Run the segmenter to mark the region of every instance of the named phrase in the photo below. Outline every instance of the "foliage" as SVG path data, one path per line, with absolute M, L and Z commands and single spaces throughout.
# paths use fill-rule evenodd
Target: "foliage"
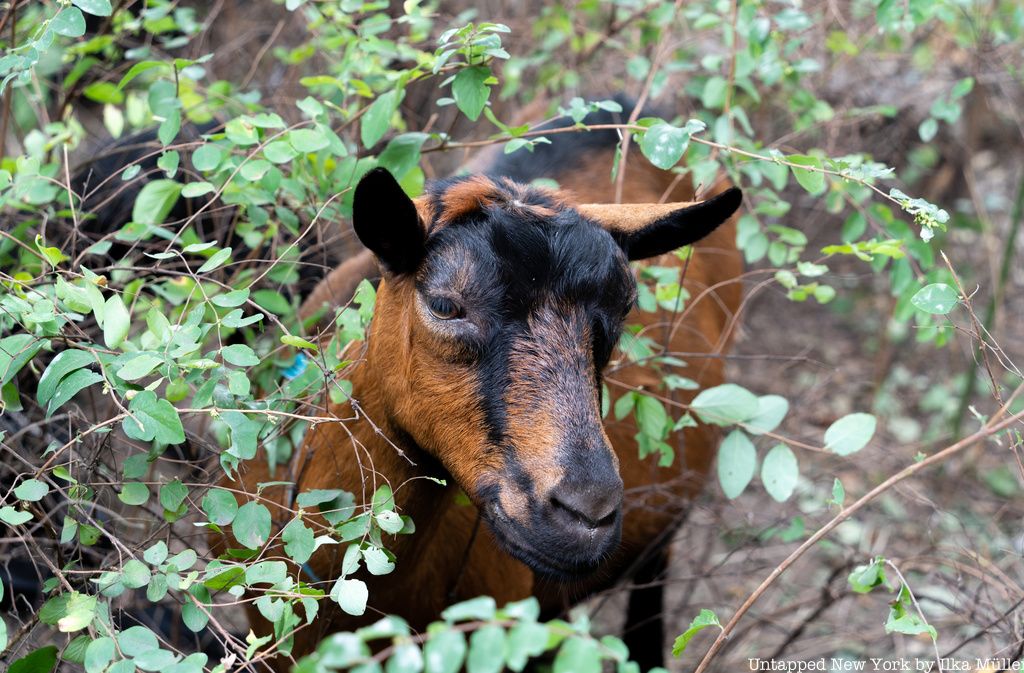
M 672 74 L 687 71 L 682 98 L 700 102 L 693 118 L 638 115 L 618 128 L 652 164 L 703 187 L 723 170 L 750 195 L 736 238 L 748 264 L 769 265 L 768 276 L 791 300 L 829 304 L 838 294 L 826 278 L 847 256 L 888 280 L 896 322 L 915 324 L 918 341 L 943 346 L 953 331 L 944 317 L 964 301 L 954 280 L 933 254 L 953 224 L 947 210 L 899 190 L 896 172 L 865 153 L 829 156 L 812 131 L 837 113 L 814 89 L 822 61 L 806 55 L 809 27 L 823 18 L 796 3 L 720 2 L 657 3 L 593 2 L 570 9 L 550 3 L 523 33 L 536 42 L 512 51 L 513 28 L 467 11 L 448 24 L 432 3 L 410 0 L 396 17 L 380 2 L 285 0 L 285 20 L 307 28 L 301 39 L 274 44 L 267 59 L 299 82 L 283 100 L 242 72 L 216 79 L 219 44 L 207 52 L 203 11 L 164 0 L 113 5 L 107 0 L 17 3 L 0 68 L 8 116 L 21 144 L 0 166 L 0 283 L 0 382 L 5 415 L 48 427 L 36 452 L 21 459 L 0 504 L 0 521 L 28 539 L 39 535 L 60 552 L 37 616 L 61 645 L 20 654 L 10 670 L 49 670 L 60 660 L 81 664 L 87 672 L 230 670 L 231 664 L 169 647 L 154 629 L 119 619 L 120 605 L 174 603 L 187 630 L 206 633 L 222 609 L 215 597 L 258 595 L 254 605 L 274 626 L 273 637 L 251 637 L 228 656 L 252 662 L 291 649 L 294 629 L 315 619 L 326 600 L 355 616 L 372 604 L 365 578 L 389 574 L 400 561 L 386 548 L 395 535 L 415 534 L 415 522 L 395 509 L 391 485 L 378 485 L 368 503 L 340 489 L 302 492 L 279 533 L 287 559 L 263 559 L 258 552 L 275 534 L 271 511 L 260 499 L 171 468 L 213 452 L 227 476 L 251 459 L 286 466 L 313 417 L 300 414 L 303 401 L 324 392 L 335 402 L 349 398 L 349 344 L 362 339 L 375 303 L 373 286 L 362 284 L 352 305 L 332 316 L 330 337 L 317 343 L 297 311 L 311 230 L 351 216 L 352 186 L 368 169 L 383 165 L 413 197 L 424 191 L 426 156 L 481 144 L 502 144 L 504 152 L 529 152 L 546 141 L 544 131 L 506 120 L 504 102 L 579 90 L 579 69 L 562 67 L 561 53 L 582 64 L 603 48 L 624 56 L 619 89 L 639 85 L 673 111 Z M 329 637 L 297 670 L 452 671 L 522 670 L 530 658 L 554 651 L 554 671 L 599 671 L 604 660 L 634 671 L 621 640 L 592 638 L 587 620 L 541 622 L 533 600 L 498 608 L 487 598 L 453 606 L 421 637 L 393 616 L 357 632 Z M 757 473 L 770 497 L 783 502 L 802 490 L 798 450 L 808 447 L 779 433 L 792 403 L 776 393 L 758 394 L 733 383 L 707 389 L 667 368 L 687 365 L 648 337 L 627 329 L 619 352 L 659 372 L 660 389 L 629 391 L 608 404 L 613 418 L 636 417 L 640 453 L 667 467 L 677 459 L 672 434 L 701 422 L 724 428 L 717 473 L 722 493 L 738 499 Z M 841 29 L 829 33 L 828 58 L 854 57 L 884 44 L 908 45 L 914 32 L 941 28 L 963 40 L 973 39 L 956 3 L 860 1 L 851 4 L 875 29 L 857 39 Z M 69 158 L 100 125 L 113 139 L 151 130 L 151 156 L 117 164 L 88 184 L 72 184 Z M 639 309 L 682 311 L 691 299 L 676 268 L 649 266 L 640 271 Z M 830 423 L 820 440 L 822 450 L 843 457 L 862 450 L 876 434 L 876 416 L 856 411 Z M 799 199 L 817 199 L 826 211 L 847 216 L 833 243 L 817 250 L 787 216 Z M 918 129 L 925 144 L 958 120 L 976 81 L 966 76 L 935 97 Z M 213 560 L 169 532 L 184 523 L 201 530 L 230 531 L 242 546 Z M 327 588 L 308 576 L 306 563 L 317 548 L 344 545 L 343 573 Z M 910 591 L 902 582 L 886 629 L 937 635 L 913 607 Z M 785 149 L 758 136 L 756 112 L 783 113 L 802 150 Z M 614 101 L 572 97 L 559 110 L 586 132 L 586 114 L 597 109 L 631 114 Z M 97 219 L 104 201 L 128 187 L 137 189 L 122 227 Z M 883 563 L 878 561 L 850 576 L 857 591 L 885 582 Z M 713 612 L 704 611 L 675 642 L 676 655 L 706 626 L 721 626 Z M 127 540 L 111 510 L 146 521 L 142 537 Z M 659 44 L 683 28 L 699 36 L 664 58 Z M 891 120 L 898 112 L 884 105 L 851 111 L 857 117 Z M 406 104 L 413 97 L 447 124 L 429 123 Z M 1004 41 L 1020 40 L 1022 20 L 998 25 Z M 837 478 L 830 493 L 840 509 L 847 494 Z M 96 234 L 88 246 L 66 232 L 81 230 Z M 133 440 L 108 453 L 110 437 Z M 601 31 L 624 22 L 615 41 Z M 11 633 L 0 620 L 0 652 Z

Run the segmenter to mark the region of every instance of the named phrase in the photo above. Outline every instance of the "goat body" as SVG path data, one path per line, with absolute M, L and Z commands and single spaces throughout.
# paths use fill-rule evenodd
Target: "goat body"
M 675 404 L 688 405 L 696 391 L 664 391 L 661 376 L 674 370 L 706 388 L 724 382 L 723 352 L 728 348 L 741 298 L 742 262 L 734 241 L 738 192 L 723 181 L 708 191 L 709 205 L 684 226 L 670 219 L 694 202 L 689 180 L 654 168 L 633 151 L 625 164 L 624 204 L 673 204 L 600 207 L 608 198 L 615 140 L 564 134 L 532 156 L 478 159 L 472 167 L 490 176 L 442 182 L 408 208 L 383 177 L 368 176 L 356 192 L 355 232 L 370 247 L 329 274 L 306 301 L 303 312 L 346 304 L 360 279 L 383 275 L 366 343 L 353 346 L 361 361 L 351 369 L 352 396 L 359 403 L 328 404 L 326 415 L 342 420 L 310 427 L 291 476 L 271 475 L 262 460 L 248 461 L 239 472 L 243 489 L 284 477 L 295 487 L 270 486 L 261 495 L 282 505 L 282 525 L 289 520 L 293 493 L 316 489 L 346 489 L 366 503 L 378 484 L 391 483 L 398 510 L 413 517 L 417 532 L 386 541 L 399 562 L 391 575 L 366 577 L 372 611 L 403 616 L 414 629 L 422 629 L 450 603 L 487 593 L 501 603 L 535 594 L 550 615 L 645 565 L 657 573 L 668 539 L 707 477 L 717 442 L 717 429 L 702 423 L 668 436 L 677 456 L 671 467 L 658 467 L 656 456 L 639 459 L 634 418 L 600 420 L 600 384 L 606 383 L 613 402 L 631 391 L 646 391 Z M 682 310 L 632 311 L 624 319 L 689 366 L 655 368 L 611 357 L 624 311 L 634 297 L 626 258 L 651 257 L 646 264 L 679 268 L 689 298 Z M 360 627 L 376 617 L 350 617 L 332 604 L 321 608 L 320 619 L 296 633 L 295 655 L 308 653 L 325 634 Z M 339 576 L 344 547 L 327 544 L 299 571 L 325 581 Z M 631 619 L 657 618 L 661 611 L 660 594 L 648 591 L 631 601 Z M 659 661 L 662 635 L 656 624 L 634 645 L 634 656 Z M 654 221 L 689 240 L 700 238 L 686 262 L 669 252 L 683 243 L 666 241 Z M 561 191 L 531 189 L 520 184 L 538 176 L 556 179 Z M 423 476 L 445 479 L 446 488 Z M 400 218 L 414 224 L 397 229 Z

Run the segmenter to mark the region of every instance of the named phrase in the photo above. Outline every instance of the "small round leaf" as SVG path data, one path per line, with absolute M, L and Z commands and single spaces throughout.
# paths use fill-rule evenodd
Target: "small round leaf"
M 779 443 L 767 453 L 762 464 L 761 479 L 767 492 L 778 502 L 785 502 L 792 494 L 799 478 L 799 467 L 796 457 L 788 446 Z

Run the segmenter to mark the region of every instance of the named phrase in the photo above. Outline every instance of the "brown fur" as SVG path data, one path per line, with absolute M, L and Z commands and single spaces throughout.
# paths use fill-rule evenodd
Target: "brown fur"
M 494 202 L 498 195 L 498 188 L 489 178 L 482 176 L 477 176 L 454 185 L 445 192 L 442 202 L 442 211 L 437 219 L 440 224 L 445 225 L 478 211 Z
M 565 338 L 565 334 L 575 334 L 577 328 L 567 325 L 578 317 L 560 307 L 549 307 L 536 318 L 531 319 L 530 330 L 548 348 L 539 352 L 532 343 L 514 346 L 510 374 L 511 384 L 506 394 L 509 422 L 508 433 L 519 463 L 532 479 L 535 492 L 518 495 L 534 499 L 547 499 L 564 475 L 564 469 L 550 449 L 562 443 L 567 427 L 573 424 L 600 423 L 600 410 L 592 390 L 596 382 L 584 375 L 593 369 L 592 351 L 579 349 L 580 343 Z M 517 493 L 513 484 L 506 484 L 501 493 Z M 522 518 L 525 514 L 505 510 L 512 518 Z M 579 380 L 590 384 L 584 389 L 579 389 Z
M 654 539 L 677 524 L 691 497 L 700 490 L 715 454 L 717 429 L 702 425 L 670 438 L 678 452 L 672 468 L 659 468 L 654 457 L 639 461 L 634 420 L 607 421 L 604 429 L 617 454 L 626 491 L 621 548 L 600 579 L 577 584 L 572 592 L 548 582 L 535 585 L 531 570 L 505 553 L 482 528 L 474 506 L 458 504 L 454 484 L 445 490 L 421 476 L 441 473 L 430 458 L 414 466 L 397 450 L 409 444 L 404 433 L 419 447 L 486 446 L 487 439 L 468 384 L 471 374 L 455 355 L 437 347 L 445 341 L 418 317 L 419 305 L 411 279 L 385 279 L 380 287 L 363 363 L 353 369 L 351 379 L 359 410 L 347 403 L 329 408 L 332 417 L 357 420 L 327 422 L 311 428 L 294 464 L 302 466 L 294 492 L 317 488 L 344 488 L 366 502 L 382 480 L 393 486 L 399 511 L 413 515 L 418 533 L 385 541 L 398 558 L 396 570 L 384 578 L 368 578 L 371 609 L 405 616 L 415 629 L 423 629 L 447 603 L 482 594 L 493 595 L 500 603 L 536 593 L 551 610 L 613 580 Z M 647 333 L 666 345 L 669 352 L 718 355 L 727 347 L 740 297 L 741 260 L 735 245 L 735 216 L 694 247 L 683 284 L 693 296 L 683 312 L 630 313 L 626 324 L 643 324 Z M 560 432 L 547 420 L 565 411 L 563 399 L 530 400 L 528 383 L 511 389 L 509 403 L 541 409 L 535 417 L 523 414 L 512 428 L 521 457 L 536 461 L 528 468 L 535 476 L 549 470 L 539 446 Z M 580 163 L 590 168 L 557 176 L 576 202 L 600 202 L 608 192 L 611 153 L 596 153 Z M 659 371 L 613 361 L 606 374 L 613 400 L 637 387 L 661 394 L 684 406 L 693 399 L 693 391 L 661 392 Z M 658 203 L 674 179 L 631 155 L 626 170 L 624 202 Z M 436 456 L 450 468 L 452 478 L 470 494 L 493 479 L 501 458 L 486 453 Z M 444 201 L 441 219 L 448 221 L 494 202 L 500 192 L 490 179 L 473 179 Z M 321 618 L 298 634 L 295 653 L 308 652 L 325 633 L 358 627 L 376 617 L 352 618 L 325 600 Z M 342 302 L 369 265 L 364 258 L 330 275 L 306 303 L 316 309 L 332 294 Z M 724 382 L 723 361 L 716 357 L 694 357 L 680 373 L 707 387 Z M 327 545 L 308 564 L 324 580 L 336 577 L 345 545 Z M 263 461 L 249 461 L 240 475 L 243 485 L 254 492 L 256 483 L 287 477 L 269 475 Z M 501 502 L 511 516 L 524 511 L 527 494 L 509 493 Z M 685 179 L 668 194 L 669 202 L 692 201 L 694 196 Z M 272 487 L 263 494 L 290 508 L 285 488 Z M 652 260 L 653 264 L 682 266 L 678 258 L 671 254 Z M 254 609 L 249 609 L 256 631 L 267 631 Z M 541 374 L 534 370 L 516 373 L 522 381 Z M 711 190 L 712 196 L 729 186 L 722 183 Z

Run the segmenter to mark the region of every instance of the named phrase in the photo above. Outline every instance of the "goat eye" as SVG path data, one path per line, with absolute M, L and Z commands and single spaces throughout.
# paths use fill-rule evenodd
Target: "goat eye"
M 463 314 L 461 307 L 452 300 L 445 297 L 431 297 L 427 303 L 429 309 L 432 315 L 441 320 L 449 320 L 461 317 Z

